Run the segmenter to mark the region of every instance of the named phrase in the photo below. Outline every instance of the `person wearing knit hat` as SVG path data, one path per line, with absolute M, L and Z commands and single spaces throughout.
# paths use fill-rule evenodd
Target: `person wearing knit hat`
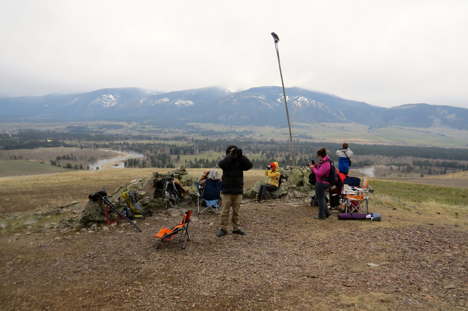
M 258 193 L 257 198 L 258 203 L 262 203 L 262 201 L 266 199 L 266 197 L 267 191 L 272 192 L 277 190 L 279 185 L 279 180 L 281 175 L 278 170 L 279 166 L 278 162 L 272 162 L 267 167 L 267 169 L 264 174 L 270 178 L 268 184 L 263 184 L 261 185 Z
M 251 169 L 253 165 L 251 161 L 244 155 L 241 149 L 234 145 L 229 145 L 226 150 L 226 155 L 224 159 L 219 162 L 219 167 L 223 170 L 222 181 L 222 200 L 221 223 L 221 229 L 216 236 L 220 237 L 225 236 L 227 232 L 231 207 L 232 207 L 232 218 L 231 220 L 233 229 L 232 234 L 245 235 L 244 231 L 240 229 L 240 223 L 239 219 L 240 209 L 240 205 L 242 200 L 244 180 L 243 179 L 243 172 Z

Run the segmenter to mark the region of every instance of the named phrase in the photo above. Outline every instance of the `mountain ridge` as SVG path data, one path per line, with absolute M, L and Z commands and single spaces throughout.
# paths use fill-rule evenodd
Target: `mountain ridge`
M 43 96 L 21 97 L 0 97 L 0 120 L 23 121 L 78 121 L 95 120 L 118 121 L 126 120 L 131 121 L 151 121 L 182 126 L 191 122 L 205 122 L 235 125 L 265 125 L 284 126 L 288 123 L 285 117 L 283 92 L 281 87 L 271 86 L 256 87 L 236 92 L 213 86 L 204 88 L 167 92 L 151 91 L 139 88 L 107 88 L 84 93 L 68 94 L 51 94 Z M 289 115 L 292 122 L 319 123 L 324 122 L 365 124 L 373 127 L 396 126 L 424 127 L 437 126 L 445 126 L 458 129 L 468 129 L 468 109 L 456 107 L 424 104 L 407 104 L 390 108 L 379 107 L 363 102 L 345 99 L 335 95 L 294 87 L 286 88 Z

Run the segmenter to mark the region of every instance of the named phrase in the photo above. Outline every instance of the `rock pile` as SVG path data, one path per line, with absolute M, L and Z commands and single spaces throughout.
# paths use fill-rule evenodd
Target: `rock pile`
M 185 209 L 195 205 L 197 201 L 197 190 L 194 184 L 197 179 L 196 177 L 188 174 L 184 167 L 162 174 L 155 171 L 150 178 L 146 180 L 142 179 L 135 179 L 116 188 L 109 199 L 119 210 L 123 210 L 127 206 L 127 202 L 120 196 L 126 191 L 131 190 L 137 190 L 139 195 L 139 200 L 142 204 L 144 209 L 155 209 L 176 207 L 172 202 L 162 196 L 161 190 L 154 187 L 155 182 L 167 176 L 174 178 L 174 181 L 183 187 L 186 192 L 181 198 L 179 206 Z M 58 226 L 61 232 L 65 233 L 71 230 L 80 230 L 94 226 L 96 222 L 106 222 L 106 217 L 111 222 L 115 221 L 120 215 L 110 210 L 108 212 L 105 204 L 89 200 L 84 207 L 82 215 L 79 219 L 75 218 L 63 219 Z M 284 178 L 279 188 L 275 192 L 267 193 L 271 198 L 276 199 L 283 197 L 303 197 L 313 189 L 307 180 L 310 172 L 307 168 L 295 168 L 289 167 L 286 169 L 280 168 L 279 171 Z M 258 193 L 260 184 L 268 182 L 268 176 L 263 179 L 244 192 L 244 198 L 255 198 Z

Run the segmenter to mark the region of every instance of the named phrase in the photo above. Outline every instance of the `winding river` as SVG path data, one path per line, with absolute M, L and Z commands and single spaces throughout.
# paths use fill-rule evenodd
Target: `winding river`
M 374 177 L 375 176 L 374 173 L 374 166 L 369 167 L 357 168 L 355 169 L 362 173 L 370 177 Z
M 129 156 L 124 156 L 124 155 L 116 157 L 109 159 L 105 159 L 99 160 L 96 162 L 88 164 L 89 168 L 89 170 L 97 170 L 95 169 L 104 170 L 103 165 L 111 163 L 116 163 L 113 165 L 107 166 L 105 167 L 116 168 L 125 168 L 124 165 L 124 161 L 131 158 L 141 158 L 145 155 L 132 151 L 108 150 L 104 150 L 107 151 L 111 151 L 124 153 L 128 155 Z

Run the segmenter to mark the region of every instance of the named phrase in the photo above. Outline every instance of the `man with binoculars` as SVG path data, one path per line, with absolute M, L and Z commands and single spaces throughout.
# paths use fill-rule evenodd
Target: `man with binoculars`
M 221 225 L 221 229 L 216 236 L 221 237 L 227 234 L 227 230 L 230 211 L 232 206 L 232 223 L 233 229 L 232 233 L 241 235 L 245 235 L 245 232 L 240 229 L 240 223 L 239 219 L 240 205 L 242 200 L 244 180 L 243 179 L 243 172 L 251 169 L 253 165 L 251 161 L 245 156 L 243 154 L 241 149 L 234 145 L 229 145 L 226 150 L 226 155 L 224 159 L 219 162 L 219 167 L 223 170 L 222 183 L 222 202 Z

